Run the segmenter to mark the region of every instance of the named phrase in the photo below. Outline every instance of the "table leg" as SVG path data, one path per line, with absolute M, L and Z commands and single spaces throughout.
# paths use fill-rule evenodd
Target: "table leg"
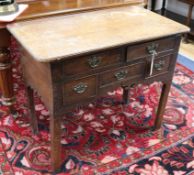
M 122 96 L 123 100 L 123 104 L 127 105 L 129 102 L 129 87 L 127 86 L 122 86 L 123 90 L 123 98 Z
M 15 101 L 13 87 L 12 71 L 11 67 L 10 50 L 9 52 L 10 40 L 10 34 L 4 29 L 0 29 L 0 67 L 0 87 L 2 95 L 2 101 L 3 105 L 8 106 L 10 110 L 10 112 L 15 113 L 15 112 L 13 109 L 13 105 Z
M 30 117 L 30 120 L 32 128 L 34 134 L 38 134 L 38 124 L 37 117 L 35 113 L 34 97 L 34 92 L 32 88 L 28 86 L 26 92 L 27 92 L 28 100 L 28 104 L 30 111 L 30 115 L 29 113 Z
M 53 113 L 53 114 L 51 113 L 50 125 L 51 141 L 51 160 L 53 171 L 57 173 L 60 169 L 61 163 L 61 119 L 62 115 L 57 114 Z M 33 129 L 34 134 L 38 133 L 38 128 L 37 119 L 35 114 L 33 90 L 32 88 L 28 86 L 27 89 L 28 102 L 30 111 L 31 124 Z
M 60 169 L 61 167 L 61 119 L 62 115 L 55 114 L 51 114 L 50 126 L 51 140 L 51 158 L 53 170 L 56 174 Z
M 162 123 L 164 111 L 165 109 L 168 97 L 171 85 L 171 81 L 167 82 L 166 81 L 163 85 L 161 93 L 161 98 L 160 96 L 159 104 L 157 112 L 157 119 L 156 117 L 154 128 L 155 130 L 160 129 Z

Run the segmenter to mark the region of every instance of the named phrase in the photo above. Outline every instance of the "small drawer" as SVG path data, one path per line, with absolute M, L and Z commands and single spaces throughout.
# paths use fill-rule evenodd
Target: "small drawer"
M 65 76 L 69 76 L 86 72 L 94 70 L 101 68 L 105 68 L 105 67 L 118 64 L 120 61 L 121 63 L 122 55 L 122 50 L 120 49 L 114 49 L 116 50 L 105 51 L 107 52 L 102 52 L 98 54 L 90 55 L 82 57 L 74 58 L 71 59 L 64 62 L 63 67 L 63 72 Z
M 153 67 L 153 75 L 155 75 L 167 72 L 169 69 L 171 57 L 174 55 L 168 55 L 163 57 L 157 58 L 155 59 Z
M 129 80 L 140 77 L 144 77 L 143 76 L 145 72 L 145 62 L 139 62 L 134 64 L 133 64 L 123 67 L 119 69 L 116 69 L 112 71 L 106 72 L 105 73 L 100 75 L 100 84 L 101 86 L 108 85 L 112 84 L 112 83 L 124 81 Z
M 146 57 L 151 55 L 153 51 L 156 52 L 157 55 L 160 56 L 163 54 L 169 53 L 174 51 L 176 49 L 175 47 L 176 43 L 176 39 L 175 37 L 173 38 L 169 38 L 158 40 L 151 42 L 144 43 L 142 44 L 138 44 L 133 46 L 129 46 L 127 50 L 127 60 L 128 62 L 134 60 L 141 58 Z
M 96 76 L 92 76 L 77 80 L 74 80 L 70 82 L 65 83 L 63 87 L 63 103 L 66 104 L 75 103 L 83 100 L 89 98 L 94 97 L 96 94 Z

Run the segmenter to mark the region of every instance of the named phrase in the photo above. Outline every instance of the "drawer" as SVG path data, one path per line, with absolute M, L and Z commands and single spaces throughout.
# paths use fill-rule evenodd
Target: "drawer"
M 149 42 L 141 44 L 134 45 L 127 48 L 127 61 L 129 61 L 137 59 L 144 57 L 150 56 L 152 51 L 157 51 L 155 52 L 159 55 L 157 56 L 164 54 L 162 53 L 167 54 L 164 52 L 169 52 L 167 53 L 173 52 L 176 48 L 176 39 L 175 37 L 173 38 L 167 38 L 159 40 L 153 41 L 154 42 Z M 178 44 L 177 47 L 178 49 Z
M 173 55 L 171 55 L 173 54 L 157 58 L 154 61 L 152 75 L 151 72 L 151 59 L 148 61 L 150 62 L 149 65 L 150 65 L 149 67 L 148 76 L 158 75 L 159 74 L 168 72 L 168 71 L 170 67 L 171 60 L 173 60 Z
M 64 62 L 63 67 L 63 72 L 65 76 L 69 76 L 86 72 L 94 70 L 101 68 L 105 68 L 105 67 L 118 64 L 120 61 L 121 63 L 122 55 L 122 50 L 120 49 L 114 49 L 116 50 L 112 50 L 104 52 L 98 53 L 99 54 L 90 55 L 82 57 L 73 58 Z
M 83 100 L 89 98 L 94 97 L 96 94 L 96 76 L 89 76 L 91 77 L 82 78 L 84 79 L 75 80 L 65 83 L 63 87 L 63 103 L 66 104 L 72 104 Z
M 102 86 L 106 85 L 110 85 L 110 84 L 128 80 L 140 77 L 143 77 L 145 72 L 145 62 L 139 62 L 137 63 L 122 67 L 123 68 L 116 69 L 112 71 L 106 72 L 100 75 L 100 85 Z

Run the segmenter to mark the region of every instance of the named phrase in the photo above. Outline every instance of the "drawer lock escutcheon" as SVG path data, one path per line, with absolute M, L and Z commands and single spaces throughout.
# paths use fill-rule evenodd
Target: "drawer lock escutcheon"
M 164 60 L 160 60 L 159 62 L 154 64 L 154 68 L 158 71 L 160 71 L 164 68 L 165 62 Z
M 85 83 L 80 83 L 76 85 L 73 87 L 73 89 L 76 93 L 81 94 L 85 92 L 88 87 L 89 86 Z
M 91 68 L 95 68 L 99 66 L 101 61 L 100 57 L 98 56 L 92 56 L 92 57 L 88 59 L 88 64 L 89 64 Z
M 152 45 L 147 46 L 147 49 L 148 53 L 152 55 L 152 54 L 156 52 L 156 51 L 159 46 L 159 44 L 155 43 L 150 44 Z
M 122 80 L 126 78 L 128 71 L 126 70 L 122 70 L 114 74 L 116 79 L 118 80 Z
M 153 72 L 155 58 L 157 55 L 158 54 L 156 50 L 158 48 L 159 44 L 152 43 L 151 45 L 147 46 L 147 50 L 150 55 L 151 53 L 151 64 L 149 74 L 149 76 L 152 76 Z

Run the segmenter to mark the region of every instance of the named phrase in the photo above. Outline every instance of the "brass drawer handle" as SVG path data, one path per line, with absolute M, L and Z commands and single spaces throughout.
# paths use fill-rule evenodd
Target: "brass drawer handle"
M 147 50 L 149 54 L 152 54 L 158 52 L 156 51 L 159 46 L 159 44 L 155 43 L 150 44 L 152 45 L 147 46 Z
M 85 83 L 80 83 L 76 85 L 73 87 L 73 89 L 76 93 L 81 94 L 85 92 L 88 87 L 89 86 Z
M 164 60 L 160 60 L 159 62 L 154 64 L 154 68 L 158 71 L 160 71 L 164 68 L 165 62 Z
M 159 44 L 153 43 L 151 45 L 147 46 L 147 50 L 150 55 L 151 53 L 151 64 L 150 69 L 149 76 L 152 76 L 153 72 L 155 58 L 157 55 L 158 54 L 156 50 L 158 48 Z
M 4 57 L 9 56 L 9 52 L 10 53 L 8 49 L 6 48 L 0 48 L 0 57 L 2 57 L 6 56 Z
M 122 80 L 126 78 L 128 71 L 126 70 L 122 70 L 114 74 L 116 79 L 118 80 Z
M 88 64 L 89 64 L 91 68 L 95 68 L 99 66 L 101 61 L 99 56 L 90 56 L 92 57 L 88 59 Z

